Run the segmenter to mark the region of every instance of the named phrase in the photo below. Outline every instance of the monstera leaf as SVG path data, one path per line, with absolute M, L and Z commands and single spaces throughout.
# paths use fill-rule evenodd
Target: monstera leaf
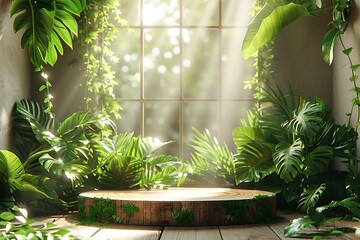
M 272 156 L 274 152 L 274 145 L 261 141 L 253 140 L 242 146 L 239 154 L 235 155 L 235 163 L 236 183 L 251 181 L 257 182 L 266 176 L 271 174 L 271 173 L 275 172 L 275 166 L 273 162 Z
M 300 139 L 296 139 L 292 144 L 286 142 L 282 142 L 277 145 L 273 156 L 277 171 L 280 177 L 287 182 L 292 181 L 301 171 L 303 167 L 302 159 L 303 155 L 302 148 L 302 143 Z
M 86 0 L 14 0 L 10 10 L 10 15 L 12 16 L 16 15 L 14 22 L 14 31 L 17 32 L 24 28 L 24 32 L 21 41 L 22 48 L 28 47 L 30 60 L 37 70 L 42 70 L 42 63 L 54 65 L 57 60 L 57 53 L 63 54 L 63 47 L 61 41 L 72 48 L 72 39 L 71 34 L 77 35 L 78 29 L 78 25 L 74 15 L 78 16 L 83 10 L 86 5 Z

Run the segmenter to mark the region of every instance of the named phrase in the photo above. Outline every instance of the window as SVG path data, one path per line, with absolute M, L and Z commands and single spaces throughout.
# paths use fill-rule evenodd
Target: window
M 176 141 L 168 146 L 167 153 L 188 159 L 193 126 L 201 131 L 208 129 L 221 140 L 225 140 L 229 146 L 233 146 L 231 131 L 239 125 L 239 119 L 245 116 L 246 111 L 252 104 L 252 92 L 244 89 L 244 81 L 251 79 L 253 75 L 252 62 L 243 60 L 241 56 L 241 43 L 251 18 L 250 14 L 252 6 L 252 0 L 121 0 L 123 16 L 128 22 L 131 32 L 125 28 L 120 28 L 118 42 L 113 44 L 114 49 L 121 58 L 120 64 L 116 67 L 119 84 L 116 88 L 116 95 L 123 106 L 122 119 L 117 122 L 120 131 L 134 132 L 141 135 L 157 137 L 164 141 Z

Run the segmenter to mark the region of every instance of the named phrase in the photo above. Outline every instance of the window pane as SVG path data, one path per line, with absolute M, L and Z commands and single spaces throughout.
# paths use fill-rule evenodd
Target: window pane
M 183 26 L 215 26 L 219 24 L 219 0 L 183 0 Z
M 183 74 L 184 98 L 210 98 L 212 99 L 220 97 L 218 92 L 219 86 L 219 38 L 217 29 L 183 29 Z
M 133 26 L 140 25 L 140 12 L 139 8 L 140 4 L 140 0 L 121 0 L 120 3 L 120 8 L 122 12 L 122 18 L 126 20 L 128 26 Z
M 120 58 L 119 62 L 114 69 L 117 69 L 115 77 L 118 81 L 118 84 L 115 88 L 115 96 L 118 98 L 140 98 L 140 58 L 140 32 L 138 29 L 134 29 L 133 32 L 130 32 L 126 29 L 119 29 L 119 35 L 117 43 L 111 45 L 114 49 L 116 56 Z
M 145 98 L 179 98 L 180 94 L 180 70 L 179 29 L 153 29 L 151 30 L 146 30 L 144 34 L 145 43 L 144 68 L 145 94 Z
M 242 43 L 246 30 L 247 29 L 222 29 L 222 54 L 221 58 L 222 64 L 222 87 L 221 87 L 223 99 L 246 99 L 252 97 L 252 92 L 248 90 L 244 90 L 244 81 L 248 81 L 252 78 L 254 74 L 253 63 L 253 59 L 251 59 L 244 61 L 241 54 Z
M 160 151 L 163 153 L 165 148 L 167 154 L 172 154 L 178 156 L 180 155 L 179 148 L 179 103 L 175 102 L 146 102 L 144 106 L 145 110 L 144 111 L 145 118 L 144 119 L 144 128 L 145 136 L 150 136 L 159 138 L 162 142 L 171 141 L 176 141 Z
M 184 128 L 183 133 L 184 139 L 183 137 L 184 159 L 187 160 L 190 158 L 190 153 L 192 150 L 190 147 L 191 141 L 193 138 L 193 132 L 192 128 L 194 127 L 202 133 L 206 128 L 213 134 L 217 133 L 220 125 L 219 122 L 219 103 L 215 102 L 187 102 L 183 104 L 184 108 L 183 119 Z
M 232 137 L 232 132 L 235 128 L 240 127 L 240 119 L 246 119 L 247 121 L 247 111 L 253 107 L 253 101 L 237 101 L 239 102 L 232 101 L 234 102 L 228 101 L 230 102 L 224 102 L 222 103 L 220 116 L 221 116 L 221 130 L 220 134 L 218 138 L 226 142 L 227 145 L 232 152 L 236 152 L 236 148 Z M 250 90 L 247 91 L 251 92 Z
M 120 113 L 122 118 L 118 120 L 115 121 L 115 122 L 117 126 L 119 134 L 120 133 L 130 132 L 134 132 L 135 135 L 139 135 L 141 133 L 140 129 L 141 123 L 141 106 L 139 102 L 135 101 L 131 102 L 120 102 L 120 106 L 121 105 L 123 109 Z
M 179 0 L 143 0 L 144 4 L 143 5 L 143 24 L 146 26 L 150 26 L 161 25 L 170 26 L 179 25 L 180 10 L 179 9 Z
M 240 26 L 247 27 L 250 22 L 252 18 L 250 14 L 252 10 L 252 4 L 253 0 L 222 0 L 222 22 L 223 26 Z

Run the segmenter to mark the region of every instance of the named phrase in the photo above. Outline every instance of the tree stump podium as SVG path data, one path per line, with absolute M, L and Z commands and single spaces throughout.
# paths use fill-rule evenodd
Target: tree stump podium
M 79 213 L 89 217 L 93 217 L 92 209 L 96 209 L 96 205 L 105 200 L 115 208 L 113 219 L 122 224 L 137 225 L 168 226 L 200 226 L 223 225 L 245 224 L 270 221 L 276 214 L 276 201 L 273 193 L 263 191 L 226 188 L 171 188 L 167 190 L 135 190 L 113 191 L 95 191 L 85 192 L 80 194 L 79 201 L 83 206 L 79 208 Z M 102 222 L 102 217 L 99 215 L 97 221 Z

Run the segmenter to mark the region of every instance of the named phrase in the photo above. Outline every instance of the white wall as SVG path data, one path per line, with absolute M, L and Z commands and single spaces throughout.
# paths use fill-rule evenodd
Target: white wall
M 355 94 L 349 90 L 354 87 L 353 83 L 349 79 L 351 72 L 349 68 L 350 64 L 346 57 L 346 55 L 342 53 L 343 49 L 339 40 L 337 43 L 335 50 L 333 68 L 333 98 L 334 114 L 337 121 L 343 124 L 347 124 L 348 120 L 346 113 L 350 112 L 352 106 L 351 102 L 355 95 Z M 345 33 L 342 37 L 344 44 L 347 48 L 352 47 L 353 49 L 350 56 L 354 64 L 360 64 L 360 21 L 359 16 L 360 6 L 354 1 L 354 6 L 352 11 L 349 25 Z M 353 114 L 353 123 L 357 115 L 357 110 Z M 360 80 L 357 80 L 356 84 L 360 87 Z M 359 69 L 356 74 L 360 74 Z
M 0 20 L 2 29 L 0 35 L 0 149 L 10 149 L 11 123 L 11 112 L 16 100 L 30 97 L 30 85 L 31 75 L 30 77 L 31 70 L 26 51 L 21 49 L 20 41 L 21 37 L 20 33 L 15 34 L 13 31 L 12 24 L 13 19 L 10 19 L 9 13 L 9 9 L 11 1 L 9 0 L 0 1 Z
M 282 30 L 276 39 L 275 50 L 275 60 L 274 69 L 276 77 L 286 91 L 290 85 L 294 92 L 308 99 L 318 97 L 322 98 L 331 108 L 332 104 L 332 68 L 325 63 L 322 58 L 322 54 L 321 45 L 323 37 L 329 28 L 328 24 L 331 19 L 329 12 L 325 12 L 314 17 L 304 17 L 291 24 Z

